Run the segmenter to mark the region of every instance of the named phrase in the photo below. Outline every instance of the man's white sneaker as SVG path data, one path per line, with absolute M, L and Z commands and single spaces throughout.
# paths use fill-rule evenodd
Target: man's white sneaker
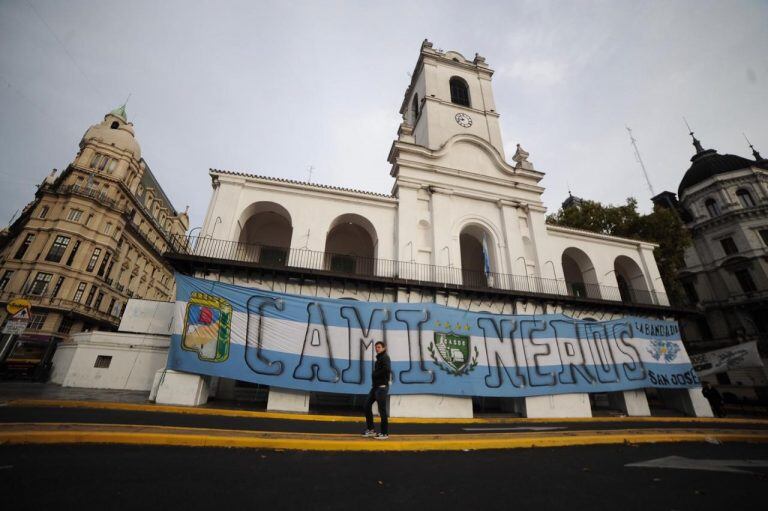
M 389 438 L 388 435 L 384 434 L 376 434 L 374 438 L 377 440 L 385 440 Z
M 364 437 L 376 437 L 377 435 L 375 431 L 376 430 L 365 430 L 362 435 Z

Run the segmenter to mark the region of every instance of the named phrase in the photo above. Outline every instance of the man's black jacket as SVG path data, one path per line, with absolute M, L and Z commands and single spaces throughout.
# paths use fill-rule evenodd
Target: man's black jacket
M 377 355 L 372 376 L 372 386 L 377 387 L 383 385 L 389 385 L 389 381 L 391 369 L 391 361 L 386 351 L 384 351 Z

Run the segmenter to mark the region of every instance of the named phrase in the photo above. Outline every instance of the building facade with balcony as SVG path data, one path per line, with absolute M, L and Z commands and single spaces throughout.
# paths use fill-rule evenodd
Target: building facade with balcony
M 677 209 L 691 234 L 693 243 L 685 252 L 685 269 L 678 275 L 685 292 L 686 305 L 697 307 L 701 315 L 681 321 L 682 332 L 690 352 L 694 354 L 732 347 L 755 340 L 762 359 L 768 358 L 768 162 L 751 146 L 753 159 L 706 149 L 694 136 L 693 143 L 696 151 L 678 189 L 677 198 L 673 192 L 664 192 L 653 199 L 655 203 Z M 754 389 L 768 385 L 765 371 L 762 367 L 719 372 L 707 378 L 721 387 L 721 392 L 732 392 L 734 396 L 757 398 Z
M 545 224 L 543 172 L 537 170 L 520 144 L 508 164 L 505 154 L 491 82 L 493 72 L 480 55 L 469 60 L 457 52 L 436 50 L 425 40 L 400 109 L 403 119 L 388 155 L 394 184 L 390 195 L 229 171 L 211 169 L 213 193 L 199 236 L 177 239 L 166 256 L 180 272 L 220 282 L 299 295 L 366 301 L 410 303 L 435 303 L 477 311 L 512 314 L 558 314 L 598 321 L 633 316 L 663 319 L 673 318 L 654 257 L 653 244 Z M 554 409 L 590 406 L 586 393 L 569 402 L 552 396 L 547 405 Z M 418 401 L 401 396 L 393 404 L 393 414 L 402 413 Z M 644 392 L 627 392 L 618 397 L 647 405 Z M 285 399 L 298 401 L 300 411 L 313 398 L 290 392 Z M 218 395 L 231 391 L 233 381 L 218 381 Z M 457 398 L 462 406 L 472 407 L 471 398 Z M 281 390 L 270 389 L 269 402 Z
M 72 334 L 87 330 L 115 330 L 126 302 L 131 297 L 170 301 L 174 296 L 173 269 L 161 256 L 174 237 L 184 233 L 188 226 L 187 213 L 175 211 L 144 159 L 123 106 L 107 114 L 102 122 L 92 126 L 85 132 L 73 162 L 57 176 L 55 169 L 38 187 L 34 198 L 11 225 L 3 230 L 0 242 L 0 324 L 7 320 L 6 302 L 23 297 L 31 302 L 32 318 L 24 336 L 30 339 L 63 339 Z M 4 355 L 8 355 L 12 347 L 6 346 Z

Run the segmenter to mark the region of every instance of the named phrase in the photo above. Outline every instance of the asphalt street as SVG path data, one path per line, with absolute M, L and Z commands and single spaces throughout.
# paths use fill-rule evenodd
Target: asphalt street
M 589 446 L 488 451 L 405 453 L 347 453 L 135 446 L 62 445 L 0 446 L 0 490 L 9 510 L 66 509 L 225 509 L 225 505 L 238 509 L 353 509 L 357 510 L 398 509 L 546 509 L 698 510 L 734 510 L 760 508 L 768 485 L 768 470 L 763 467 L 746 469 L 742 472 L 708 470 L 632 467 L 626 465 L 675 455 L 691 460 L 768 460 L 768 444 L 729 444 L 685 443 L 629 446 Z

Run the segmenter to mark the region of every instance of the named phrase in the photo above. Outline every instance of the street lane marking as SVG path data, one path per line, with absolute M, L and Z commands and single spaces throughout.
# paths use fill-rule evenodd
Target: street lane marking
M 528 427 L 520 426 L 522 427 L 507 427 L 467 428 L 462 428 L 462 430 L 467 431 L 479 432 L 488 431 L 488 432 L 493 431 L 542 431 L 559 430 L 568 429 L 565 426 L 561 427 L 532 426 Z
M 630 467 L 698 470 L 724 472 L 748 474 L 753 474 L 754 472 L 738 469 L 732 467 L 764 468 L 768 467 L 768 460 L 728 460 L 706 459 L 696 459 L 677 456 L 666 457 L 624 465 Z

